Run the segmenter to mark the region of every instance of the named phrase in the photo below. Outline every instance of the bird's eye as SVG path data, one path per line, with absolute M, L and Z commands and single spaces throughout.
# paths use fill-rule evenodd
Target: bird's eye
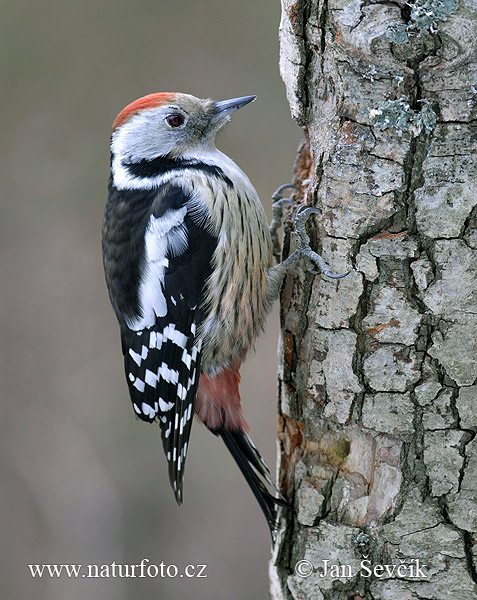
M 184 124 L 184 117 L 180 114 L 173 114 L 169 116 L 168 116 L 166 120 L 169 125 L 174 128 L 179 127 Z

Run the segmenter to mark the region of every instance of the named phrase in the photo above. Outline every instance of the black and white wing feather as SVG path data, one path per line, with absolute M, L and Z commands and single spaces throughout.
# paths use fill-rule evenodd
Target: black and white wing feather
M 184 467 L 191 427 L 200 369 L 200 343 L 195 334 L 199 317 L 198 310 L 188 310 L 189 314 L 180 320 L 180 324 L 165 323 L 164 319 L 158 319 L 155 325 L 138 332 L 123 335 L 124 361 L 133 408 L 138 417 L 149 422 L 159 420 L 164 450 L 169 466 L 169 476 L 177 501 L 182 502 L 182 486 Z
M 212 256 L 217 244 L 217 238 L 208 231 L 205 225 L 204 215 L 197 216 L 197 205 L 192 211 L 190 198 L 180 186 L 167 185 L 159 190 L 131 194 L 131 198 L 123 198 L 131 192 L 122 192 L 110 187 L 109 216 L 107 210 L 104 230 L 109 238 L 107 245 L 108 249 L 116 243 L 115 272 L 108 275 L 107 255 L 105 261 L 108 285 L 113 305 L 120 322 L 126 375 L 134 411 L 139 418 L 149 422 L 159 420 L 164 449 L 169 466 L 169 476 L 177 501 L 181 504 L 184 468 L 200 371 L 201 348 L 197 333 L 203 319 L 202 308 L 204 285 L 211 272 Z M 136 227 L 142 223 L 142 234 L 130 240 L 120 233 L 129 225 L 123 222 L 133 218 Z M 133 281 L 127 300 L 116 291 L 126 289 L 127 283 Z M 119 254 L 123 261 L 122 268 L 117 268 Z

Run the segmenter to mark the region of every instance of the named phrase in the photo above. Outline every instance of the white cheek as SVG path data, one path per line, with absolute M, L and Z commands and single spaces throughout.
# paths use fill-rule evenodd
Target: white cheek
M 144 159 L 150 160 L 158 156 L 168 154 L 176 142 L 176 138 L 171 131 L 164 122 L 165 114 L 162 109 L 144 111 L 135 115 L 115 131 L 113 133 L 111 141 L 111 149 L 114 154 L 121 157 L 122 159 L 136 161 Z

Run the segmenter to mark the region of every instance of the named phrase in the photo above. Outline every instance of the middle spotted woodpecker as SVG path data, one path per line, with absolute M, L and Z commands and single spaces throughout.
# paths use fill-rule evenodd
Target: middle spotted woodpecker
M 119 322 L 127 381 L 134 411 L 139 418 L 148 422 L 159 421 L 170 477 L 177 503 L 182 503 L 183 478 L 193 414 L 212 432 L 221 436 L 247 480 L 265 515 L 273 535 L 276 521 L 276 506 L 283 502 L 268 490 L 274 487 L 267 467 L 249 436 L 239 397 L 239 367 L 260 331 L 287 268 L 303 255 L 309 266 L 310 259 L 331 277 L 321 258 L 310 249 L 304 227 L 305 219 L 316 209 L 308 208 L 299 213 L 296 225 L 300 238 L 299 248 L 281 264 L 273 266 L 273 245 L 264 210 L 248 177 L 234 162 L 215 147 L 215 134 L 229 119 L 231 113 L 254 100 L 255 95 L 217 102 L 179 93 L 153 93 L 137 100 L 121 111 L 114 122 L 111 140 L 111 171 L 102 234 L 104 268 L 110 299 Z M 275 230 L 281 207 L 279 201 L 275 206 Z

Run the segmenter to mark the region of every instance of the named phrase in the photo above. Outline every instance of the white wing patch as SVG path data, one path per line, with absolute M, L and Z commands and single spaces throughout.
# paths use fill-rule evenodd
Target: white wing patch
M 165 270 L 169 265 L 167 254 L 177 256 L 184 252 L 187 246 L 187 233 L 184 224 L 184 219 L 187 212 L 187 206 L 176 210 L 168 210 L 159 219 L 151 215 L 145 234 L 145 265 L 139 290 L 139 299 L 142 316 L 132 320 L 126 324 L 133 330 L 140 331 L 151 326 L 155 323 L 156 317 L 164 317 L 167 312 L 167 305 L 163 287 Z

